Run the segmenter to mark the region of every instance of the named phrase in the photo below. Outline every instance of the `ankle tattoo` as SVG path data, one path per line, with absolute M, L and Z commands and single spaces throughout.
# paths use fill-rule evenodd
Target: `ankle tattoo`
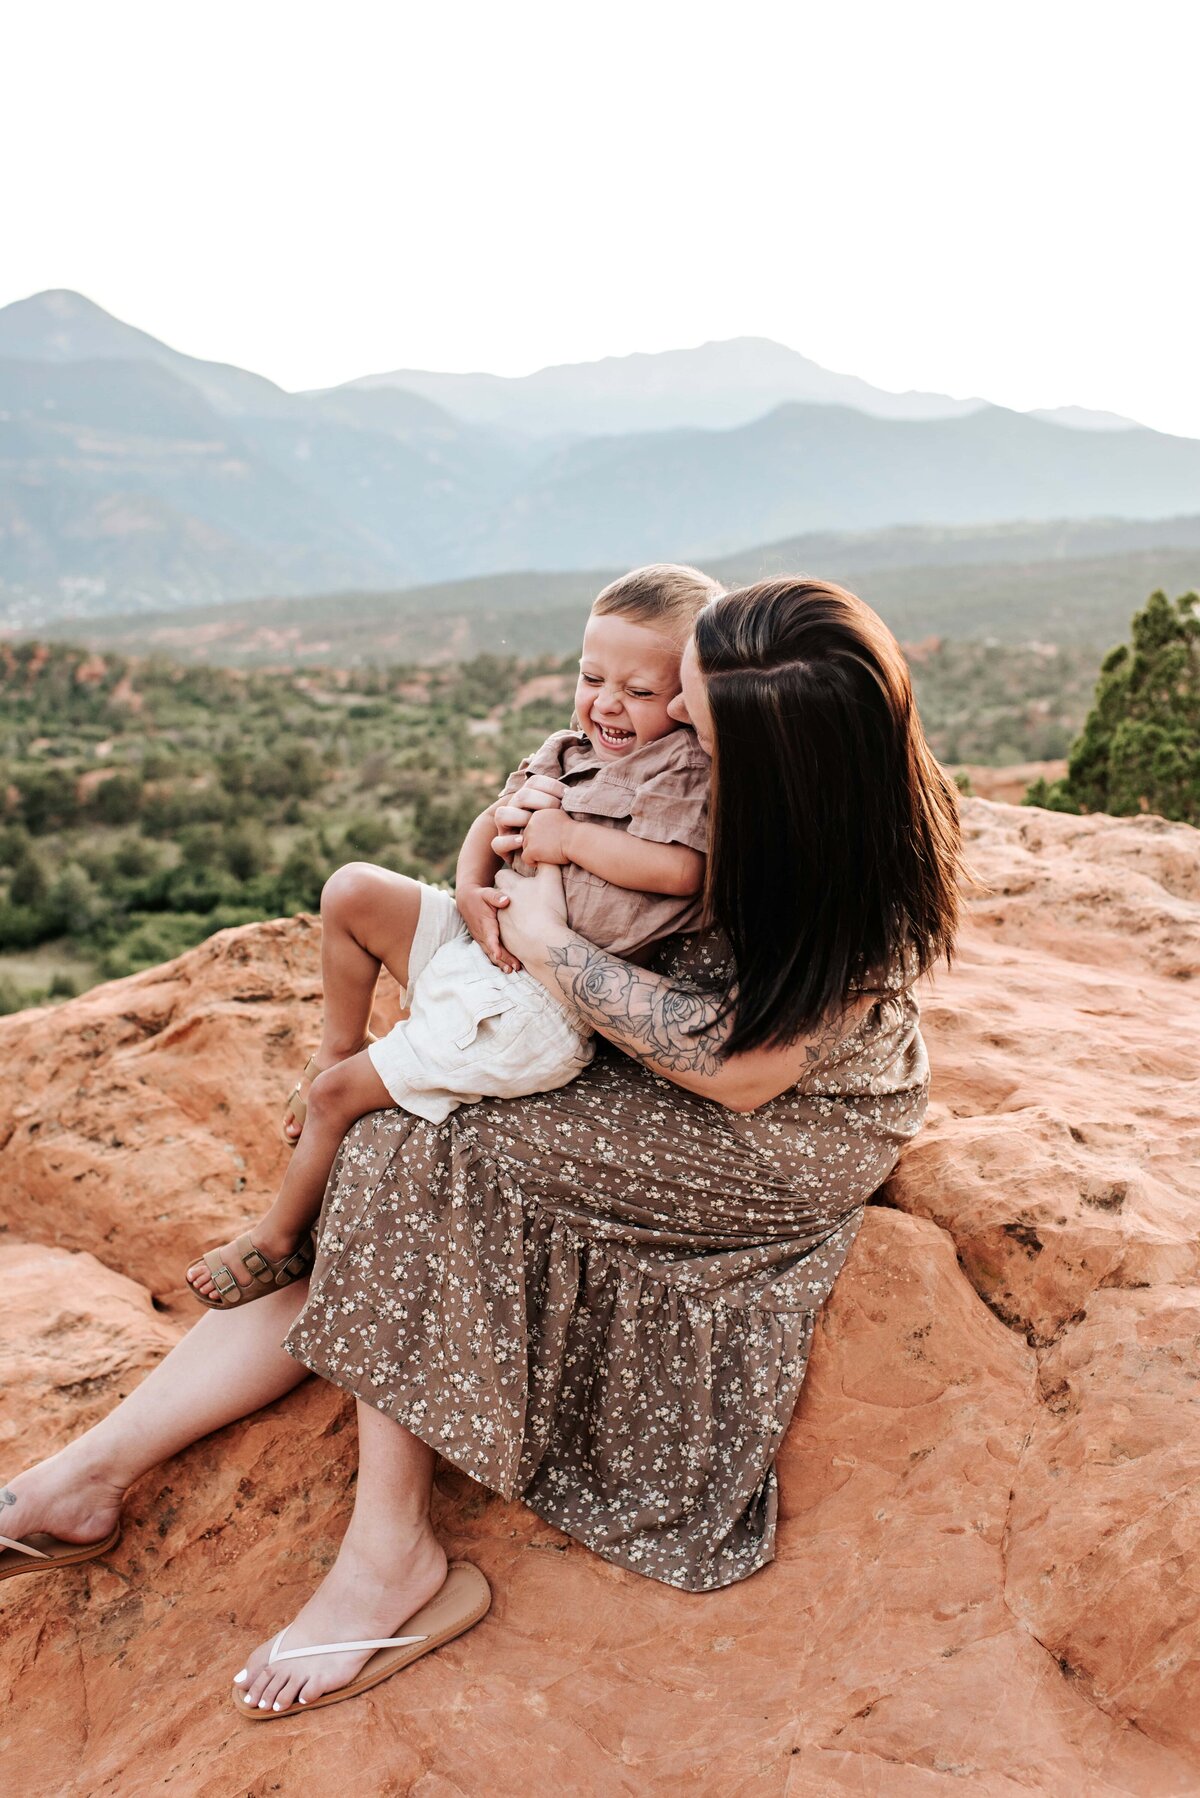
M 7 1506 L 14 1505 L 18 1502 L 17 1495 L 11 1491 L 11 1490 L 6 1484 L 0 1491 L 0 1506 Z

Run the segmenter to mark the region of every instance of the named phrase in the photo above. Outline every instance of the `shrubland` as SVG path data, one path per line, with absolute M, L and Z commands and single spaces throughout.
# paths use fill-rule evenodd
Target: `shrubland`
M 0 643 L 0 1009 L 11 1009 L 166 960 L 224 926 L 315 908 L 327 874 L 346 860 L 368 859 L 426 879 L 449 880 L 461 837 L 510 768 L 571 715 L 573 659 L 482 654 L 458 664 L 251 671 L 99 653 L 65 643 Z M 921 708 L 936 751 L 947 761 L 994 762 L 1060 757 L 1083 719 L 1095 658 L 1079 647 L 966 643 L 931 639 L 909 649 Z

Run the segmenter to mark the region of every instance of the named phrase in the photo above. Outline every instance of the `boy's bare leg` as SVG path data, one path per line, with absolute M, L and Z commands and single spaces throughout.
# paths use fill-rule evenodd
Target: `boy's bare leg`
M 314 1058 L 318 1073 L 351 1056 L 364 1048 L 381 965 L 386 966 L 402 987 L 408 984 L 408 958 L 420 908 L 420 885 L 412 879 L 368 863 L 354 861 L 337 870 L 326 883 L 321 898 L 324 1011 L 322 1036 Z M 287 1133 L 299 1141 L 303 1131 L 288 1127 Z
M 318 1074 L 311 1085 L 304 1129 L 293 1154 L 276 1200 L 261 1220 L 249 1227 L 253 1246 L 270 1262 L 285 1259 L 299 1247 L 316 1220 L 336 1154 L 348 1127 L 367 1113 L 391 1107 L 394 1103 L 364 1049 Z M 186 1278 L 198 1293 L 212 1297 L 218 1289 L 202 1257 L 189 1267 Z M 239 1285 L 251 1285 L 252 1277 L 235 1251 L 236 1238 L 221 1248 L 223 1259 Z
M 42 1530 L 71 1543 L 103 1540 L 115 1523 L 124 1491 L 142 1474 L 209 1433 L 280 1398 L 306 1378 L 306 1370 L 279 1346 L 307 1294 L 308 1281 L 301 1281 L 227 1315 L 202 1318 L 147 1377 L 109 1415 L 45 1462 L 0 1484 L 0 1532 L 20 1541 Z

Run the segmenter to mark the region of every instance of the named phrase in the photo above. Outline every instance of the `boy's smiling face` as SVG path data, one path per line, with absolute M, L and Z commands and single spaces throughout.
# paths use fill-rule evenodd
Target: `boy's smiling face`
M 668 637 L 617 614 L 588 617 L 574 702 L 580 723 L 601 761 L 614 761 L 663 736 L 676 727 L 666 707 L 680 690 L 680 652 Z

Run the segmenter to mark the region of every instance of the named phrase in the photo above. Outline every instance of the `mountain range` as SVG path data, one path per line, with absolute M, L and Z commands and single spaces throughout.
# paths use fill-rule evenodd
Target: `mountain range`
M 378 589 L 513 570 L 585 569 L 663 557 L 707 559 L 798 533 L 1106 517 L 1152 520 L 1200 512 L 1200 443 L 1070 407 L 1043 417 L 937 394 L 890 394 L 760 338 L 544 370 L 520 379 L 401 370 L 314 393 L 289 393 L 254 372 L 186 356 L 69 291 L 51 291 L 0 309 L 0 622 L 13 623 L 347 588 Z M 1178 542 L 1164 523 L 1156 547 Z

